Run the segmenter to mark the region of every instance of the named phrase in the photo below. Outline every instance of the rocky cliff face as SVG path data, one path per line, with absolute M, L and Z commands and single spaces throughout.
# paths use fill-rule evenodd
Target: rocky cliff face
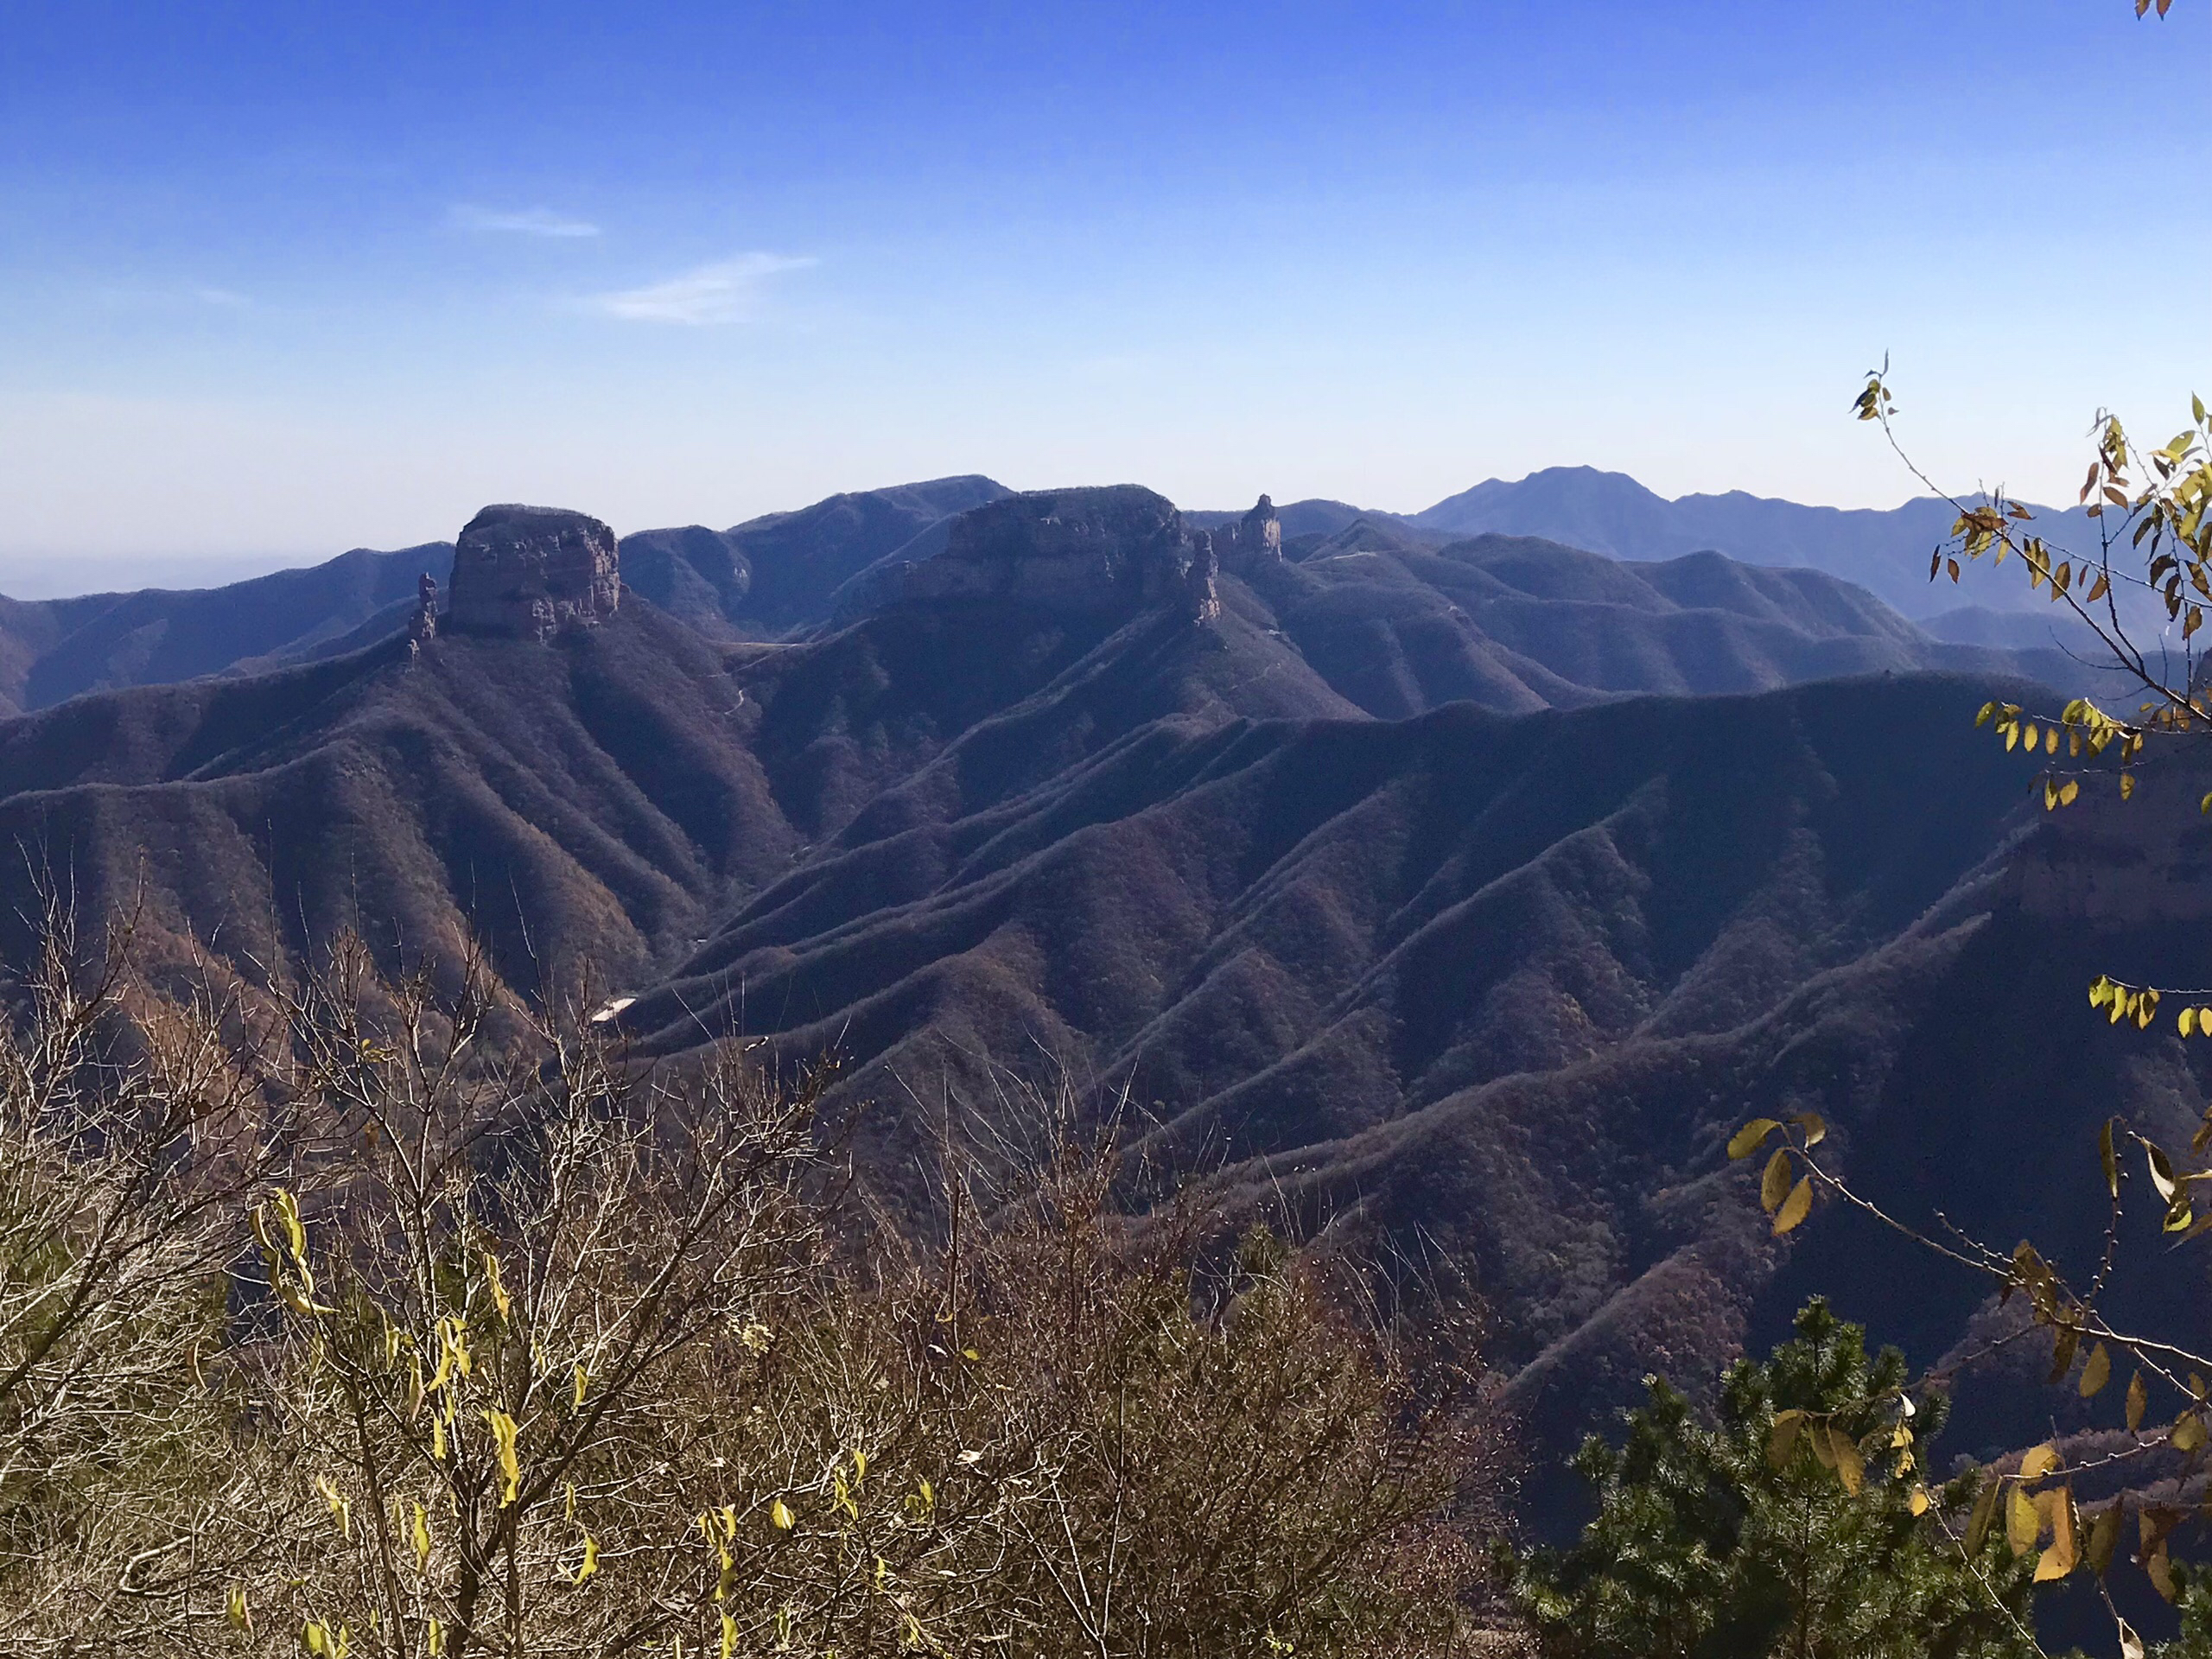
M 1219 531 L 1216 537 L 1217 551 L 1226 558 L 1251 563 L 1280 563 L 1282 558 L 1282 528 L 1269 495 L 1262 493 L 1255 504 L 1235 525 L 1224 527 L 1230 532 L 1230 545 L 1223 546 Z
M 885 571 L 874 597 L 889 603 L 992 598 L 1070 613 L 1128 613 L 1173 605 L 1198 621 L 1219 613 L 1213 581 L 1219 568 L 1209 538 L 1187 532 L 1179 512 L 1166 499 L 1140 486 L 1122 486 L 1017 494 L 968 512 L 951 523 L 944 550 L 932 557 Z
M 548 639 L 565 627 L 594 626 L 613 614 L 619 604 L 620 587 L 616 537 L 607 524 L 578 512 L 514 505 L 486 506 L 462 530 L 454 557 L 448 621 L 464 631 Z

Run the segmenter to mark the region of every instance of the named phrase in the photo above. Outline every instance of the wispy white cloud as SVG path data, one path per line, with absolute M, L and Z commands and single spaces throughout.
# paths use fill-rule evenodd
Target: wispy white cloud
M 591 296 L 585 303 L 589 309 L 623 320 L 696 326 L 743 320 L 756 311 L 765 281 L 777 274 L 813 266 L 815 259 L 755 251 L 701 266 L 658 283 Z
M 151 285 L 135 283 L 109 283 L 91 290 L 99 302 L 114 308 L 143 310 L 181 311 L 203 307 L 228 310 L 244 309 L 254 303 L 249 296 L 238 291 L 219 286 L 195 283 Z
M 457 205 L 449 211 L 449 222 L 456 228 L 470 231 L 512 233 L 557 238 L 597 237 L 601 232 L 599 226 L 544 208 L 518 210 L 493 210 L 474 206 Z

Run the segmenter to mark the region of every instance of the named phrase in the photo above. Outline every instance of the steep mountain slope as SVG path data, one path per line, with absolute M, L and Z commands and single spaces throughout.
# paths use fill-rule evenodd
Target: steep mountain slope
M 1497 1317 L 1491 1349 L 1541 1442 L 1562 1451 L 1658 1368 L 1694 1386 L 1817 1289 L 1933 1363 L 1997 1315 L 1978 1280 L 1944 1274 L 1848 1211 L 1824 1208 L 1789 1246 L 1774 1242 L 1723 1141 L 1748 1116 L 1821 1110 L 1847 1165 L 1910 1216 L 1947 1213 L 2005 1247 L 2026 1231 L 2069 1262 L 2093 1262 L 2105 1213 L 2093 1154 L 2097 1124 L 2114 1109 L 2170 1139 L 2185 1140 L 2205 1079 L 2171 1038 L 2113 1040 L 2080 990 L 2100 967 L 2190 972 L 2189 915 L 2105 899 L 2086 930 L 2073 863 L 2114 824 L 2021 815 L 2027 771 L 1972 730 L 1982 685 L 1905 677 L 1831 683 L 1745 699 L 1642 700 L 1509 719 L 1457 705 L 1405 721 L 1154 721 L 1029 789 L 963 791 L 960 746 L 760 895 L 627 1015 L 650 1046 L 683 1049 L 710 1031 L 741 1030 L 795 1056 L 836 1046 L 853 1060 L 841 1097 L 875 1102 L 860 1142 L 880 1169 L 910 1168 L 945 1100 L 1020 1131 L 1019 1081 L 1071 1077 L 1093 1102 L 1131 1099 L 1168 1167 L 1213 1168 L 1226 1198 L 1332 1232 L 1360 1251 L 1446 1257 L 1467 1268 Z M 2039 1432 L 2051 1402 L 2004 1378 L 1968 1384 L 1954 1449 Z M 2197 1285 L 2178 1303 L 2132 1308 L 2157 1326 L 2212 1312 Z M 2179 844 L 2163 868 L 2185 874 L 2203 849 Z
M 851 625 L 778 641 L 714 641 L 633 590 L 540 639 L 522 610 L 276 672 L 88 696 L 0 726 L 1 953 L 19 960 L 42 873 L 98 911 L 143 897 L 149 933 L 181 951 L 188 934 L 248 976 L 354 924 L 389 956 L 447 948 L 473 926 L 520 988 L 579 957 L 638 998 L 624 1022 L 648 1052 L 741 1031 L 790 1056 L 842 1049 L 858 1150 L 895 1186 L 926 1134 L 915 1097 L 1019 1124 L 1018 1078 L 1073 1077 L 1093 1106 L 1127 1095 L 1167 1164 L 1370 1250 L 1445 1251 L 1470 1271 L 1496 1319 L 1491 1352 L 1541 1433 L 1571 1440 L 1660 1364 L 1693 1382 L 1815 1284 L 1933 1358 L 1986 1312 L 1978 1287 L 1939 1285 L 1826 1209 L 1787 1248 L 1771 1242 L 1724 1136 L 1755 1111 L 1820 1109 L 1850 1164 L 1923 1211 L 1948 1183 L 1921 1163 L 2015 1132 L 2032 1145 L 1973 1182 L 1974 1224 L 2094 1243 L 2103 1211 L 2066 1160 L 2108 1109 L 2162 1125 L 2190 1110 L 2199 1083 L 2171 1042 L 2113 1046 L 2081 1004 L 2088 959 L 2120 972 L 2186 962 L 2207 831 L 2174 801 L 2169 842 L 2126 842 L 2148 817 L 2018 819 L 2030 769 L 1973 730 L 1972 710 L 2015 658 L 1936 645 L 1864 592 L 1814 572 L 1750 569 L 1713 555 L 1640 565 L 1497 536 L 1432 549 L 1379 522 L 1352 520 L 1277 559 L 1267 537 L 1196 537 L 1160 498 L 1128 487 L 1004 499 L 925 532 L 928 545 Z M 464 556 L 515 562 L 572 517 L 499 510 L 464 536 Z M 2003 1390 L 1969 1402 L 1966 1433 L 2004 1434 Z M 580 580 L 605 581 L 606 527 L 581 520 L 593 556 Z M 1770 690 L 1841 669 L 1894 671 Z
M 711 649 L 691 631 L 639 607 L 636 615 L 550 647 L 452 638 L 410 662 L 404 640 L 283 673 L 86 697 L 0 727 L 0 840 L 21 854 L 0 867 L 0 887 L 21 911 L 39 869 L 67 884 L 92 915 L 144 894 L 151 926 L 211 941 L 241 969 L 302 953 L 340 925 L 359 925 L 381 950 L 450 950 L 466 925 L 486 937 L 511 978 L 528 988 L 551 963 L 591 958 L 612 972 L 635 971 L 720 903 L 782 868 L 797 840 L 731 723 L 734 696 Z M 22 915 L 10 912 L 8 949 L 21 950 Z

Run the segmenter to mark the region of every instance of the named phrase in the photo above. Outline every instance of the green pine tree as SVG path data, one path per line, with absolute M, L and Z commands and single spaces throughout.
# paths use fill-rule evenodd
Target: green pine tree
M 1840 1321 L 1817 1299 L 1797 1317 L 1797 1334 L 1763 1363 L 1740 1360 L 1723 1376 L 1715 1424 L 1703 1423 L 1684 1396 L 1656 1377 L 1618 1448 L 1592 1436 L 1575 1464 L 1596 1488 L 1599 1510 L 1573 1548 L 1505 1558 L 1513 1590 L 1548 1659 L 1736 1659 L 1772 1655 L 1775 1659 L 2034 1659 L 2031 1611 L 2034 1554 L 2013 1555 L 2000 1527 L 1986 1527 L 1974 1555 L 1964 1549 L 1980 1479 L 1970 1474 L 1939 1489 L 1922 1484 L 1927 1450 L 1946 1414 L 1942 1396 L 1910 1397 L 1904 1361 L 1893 1348 L 1869 1359 L 1863 1328 Z

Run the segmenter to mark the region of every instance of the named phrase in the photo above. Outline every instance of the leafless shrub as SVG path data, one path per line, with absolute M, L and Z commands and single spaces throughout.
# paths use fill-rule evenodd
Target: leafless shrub
M 1408 1349 L 1263 1230 L 1223 1255 L 1220 1218 L 1186 1204 L 1124 1217 L 1111 1148 L 1057 1132 L 1051 1156 L 990 1183 L 950 1157 L 944 1236 L 919 1242 L 863 1205 L 814 1119 L 827 1068 L 771 1077 L 734 1044 L 676 1066 L 635 1065 L 580 996 L 523 1009 L 480 959 L 394 977 L 346 937 L 315 976 L 222 1005 L 114 977 L 82 984 L 60 949 L 35 983 L 25 1037 L 4 1034 L 0 1395 L 0 1585 L 22 1650 L 421 1656 L 942 1652 L 1158 1659 L 1226 1654 L 1446 1654 L 1459 1642 L 1469 1553 L 1452 1519 L 1486 1442 L 1450 1389 L 1423 1387 Z

